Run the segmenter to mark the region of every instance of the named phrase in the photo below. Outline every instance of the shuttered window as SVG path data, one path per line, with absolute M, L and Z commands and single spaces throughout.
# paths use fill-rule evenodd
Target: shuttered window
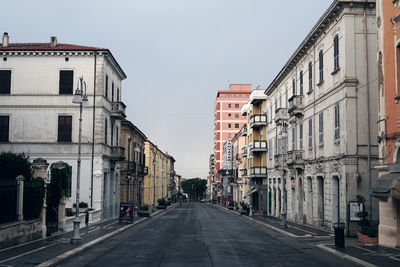
M 11 82 L 11 70 L 0 70 L 0 94 L 10 94 Z
M 339 104 L 335 104 L 334 109 L 334 140 L 335 142 L 339 142 L 340 138 L 340 113 Z
M 319 115 L 319 144 L 321 147 L 324 143 L 323 138 L 323 112 L 320 112 Z
M 59 94 L 73 94 L 73 79 L 74 71 L 72 70 L 60 70 L 59 77 Z
M 308 65 L 308 74 L 309 78 L 308 76 L 309 80 L 309 91 L 312 91 L 313 87 L 312 74 L 313 76 L 312 69 L 312 62 L 310 61 Z
M 320 50 L 319 55 L 319 83 L 322 83 L 324 81 L 323 68 L 323 52 L 324 51 Z
M 334 40 L 334 71 L 337 71 L 339 68 L 339 36 L 337 35 L 335 35 Z
M 309 128 L 308 143 L 308 147 L 311 148 L 312 148 L 313 144 L 312 143 L 312 118 L 310 118 L 308 122 L 309 126 L 308 124 Z
M 0 142 L 9 142 L 9 116 L 0 116 Z
M 303 94 L 303 71 L 300 71 L 299 81 L 300 85 L 300 89 L 298 90 L 300 90 L 299 95 L 302 96 Z
M 58 142 L 71 142 L 72 140 L 72 116 L 59 116 L 58 119 Z

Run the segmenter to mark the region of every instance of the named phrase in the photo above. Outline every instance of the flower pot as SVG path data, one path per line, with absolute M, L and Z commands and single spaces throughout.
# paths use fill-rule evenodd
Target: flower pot
M 368 236 L 360 233 L 361 232 L 357 232 L 357 236 L 359 241 L 364 244 L 378 244 L 378 237 L 374 237 L 374 238 Z

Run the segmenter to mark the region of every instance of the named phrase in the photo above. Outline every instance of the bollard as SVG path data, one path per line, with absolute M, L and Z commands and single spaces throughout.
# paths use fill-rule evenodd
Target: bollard
M 344 248 L 345 246 L 345 240 L 344 235 L 345 223 L 340 223 L 334 223 L 334 227 L 335 243 L 335 247 L 338 248 Z

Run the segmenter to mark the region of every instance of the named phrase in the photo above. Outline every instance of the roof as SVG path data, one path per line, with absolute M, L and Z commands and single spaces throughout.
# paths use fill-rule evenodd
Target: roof
M 108 49 L 104 48 L 95 47 L 78 45 L 70 44 L 63 44 L 59 43 L 55 46 L 51 46 L 51 43 L 9 43 L 7 47 L 4 47 L 0 45 L 0 51 L 4 51 L 25 50 L 39 50 L 60 51 L 109 51 Z
M 125 119 L 121 122 L 121 126 L 126 127 L 128 127 L 131 131 L 136 132 L 141 136 L 144 141 L 148 140 L 147 139 L 146 135 L 136 126 L 130 121 Z

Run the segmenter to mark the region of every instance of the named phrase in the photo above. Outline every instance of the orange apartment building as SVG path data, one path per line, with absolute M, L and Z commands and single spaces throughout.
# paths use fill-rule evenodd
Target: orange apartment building
M 400 246 L 400 102 L 400 0 L 377 0 L 378 53 L 378 96 L 379 110 L 378 131 L 379 153 L 380 163 L 377 167 L 378 171 L 378 179 L 376 184 L 372 188 L 372 195 L 379 199 L 379 244 L 393 247 Z
M 214 151 L 215 175 L 214 173 L 215 181 L 213 182 L 219 183 L 221 182 L 221 178 L 218 172 L 223 166 L 223 145 L 225 141 L 232 139 L 235 135 L 246 123 L 246 116 L 242 116 L 241 111 L 242 106 L 249 101 L 249 97 L 252 91 L 251 84 L 230 84 L 229 90 L 220 90 L 217 94 L 214 109 Z

